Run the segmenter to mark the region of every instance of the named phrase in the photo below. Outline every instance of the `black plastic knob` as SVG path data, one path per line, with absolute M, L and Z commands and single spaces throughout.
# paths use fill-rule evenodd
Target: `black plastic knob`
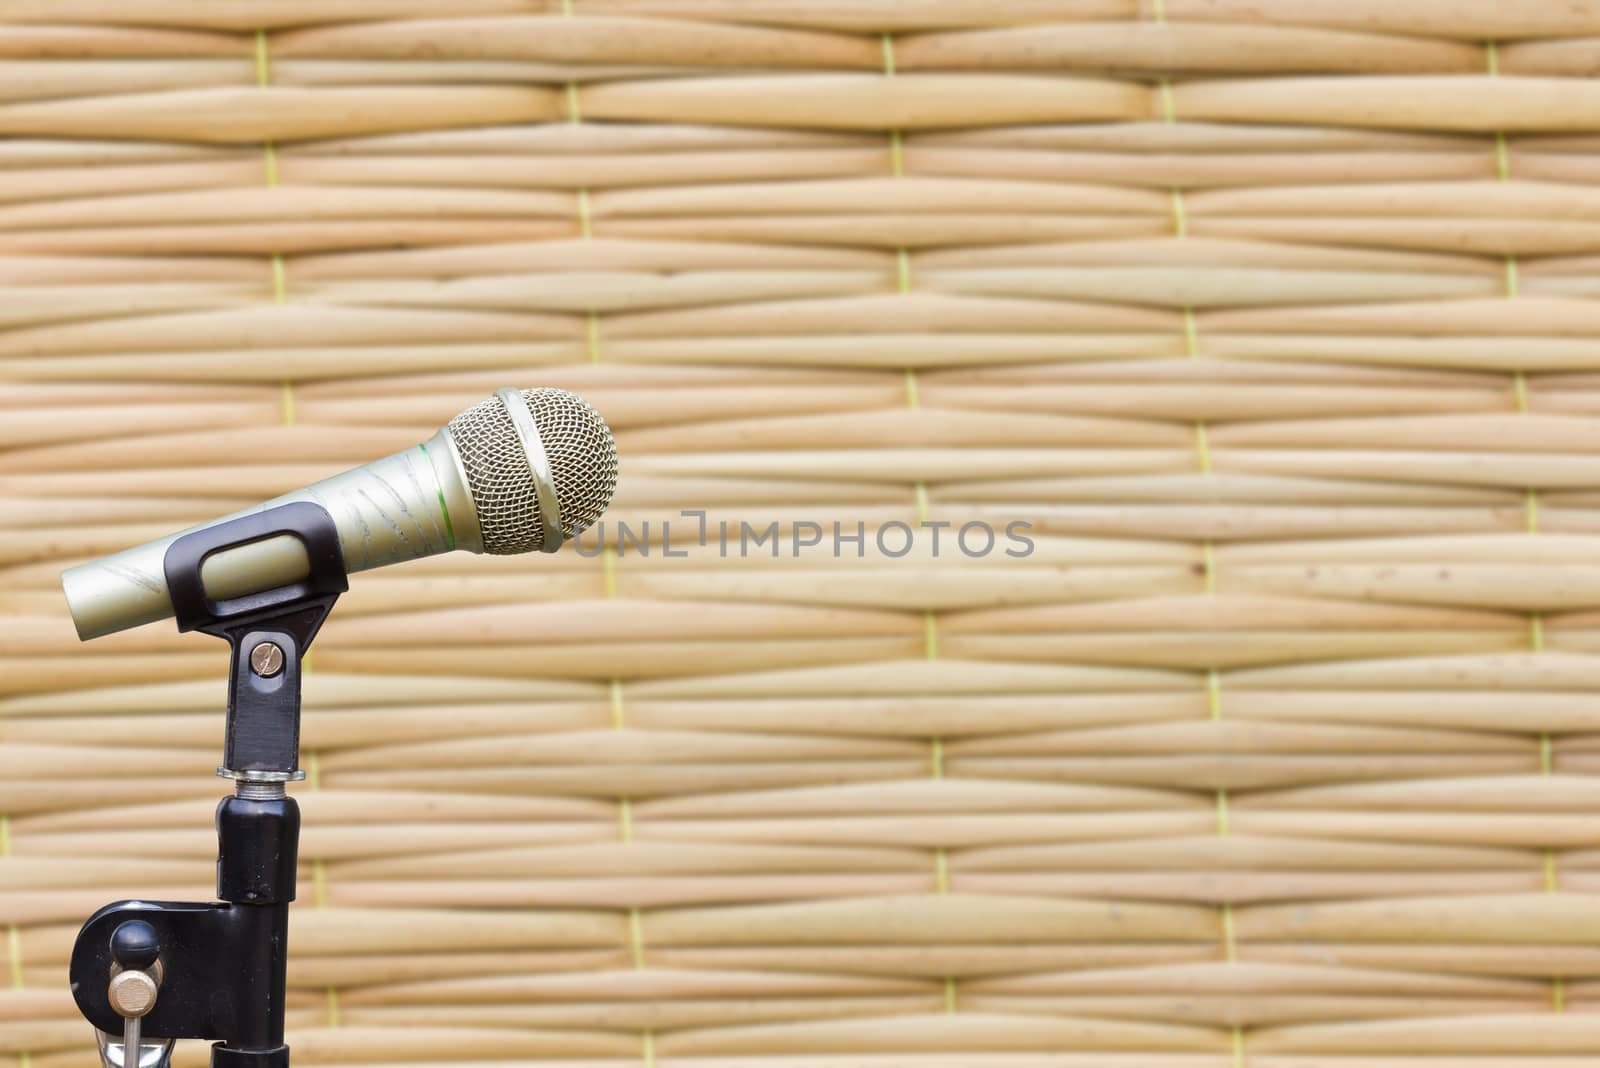
M 111 937 L 110 948 L 113 960 L 123 968 L 131 970 L 148 970 L 156 961 L 160 953 L 159 937 L 154 927 L 143 920 L 131 920 L 123 923 L 116 928 Z

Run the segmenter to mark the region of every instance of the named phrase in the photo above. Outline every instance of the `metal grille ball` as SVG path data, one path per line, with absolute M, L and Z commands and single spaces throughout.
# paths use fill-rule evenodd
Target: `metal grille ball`
M 485 553 L 508 555 L 540 550 L 545 540 L 532 471 L 509 414 L 499 398 L 491 397 L 459 413 L 447 426 L 459 452 L 478 514 Z M 547 454 L 564 532 L 570 538 L 593 524 L 609 505 L 617 483 L 618 465 L 614 439 L 602 416 L 582 398 L 562 389 L 542 388 L 523 391 Z

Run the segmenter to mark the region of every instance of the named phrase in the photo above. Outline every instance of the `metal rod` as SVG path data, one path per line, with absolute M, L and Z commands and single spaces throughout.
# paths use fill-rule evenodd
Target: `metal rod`
M 140 1068 L 142 1032 L 142 1018 L 138 1016 L 124 1017 L 123 1049 L 122 1060 L 123 1068 Z

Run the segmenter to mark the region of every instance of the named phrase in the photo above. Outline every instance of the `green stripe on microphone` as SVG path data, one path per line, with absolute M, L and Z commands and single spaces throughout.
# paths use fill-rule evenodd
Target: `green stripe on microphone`
M 452 524 L 445 498 L 442 491 L 442 487 L 438 486 L 436 481 L 436 493 L 445 525 L 449 545 L 449 549 L 453 551 L 456 547 Z M 418 443 L 418 447 L 426 459 L 428 455 L 425 444 Z

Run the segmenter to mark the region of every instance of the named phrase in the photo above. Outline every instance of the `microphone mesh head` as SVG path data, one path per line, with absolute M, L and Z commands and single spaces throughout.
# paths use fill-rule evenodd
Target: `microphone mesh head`
M 491 397 L 461 412 L 446 427 L 460 454 L 478 516 L 485 553 L 507 555 L 539 550 L 545 543 L 545 531 L 537 499 L 534 476 L 510 415 L 498 398 Z M 609 505 L 617 483 L 618 463 L 613 436 L 600 414 L 580 397 L 563 389 L 543 388 L 523 391 L 547 455 L 564 533 L 571 538 L 594 523 Z

